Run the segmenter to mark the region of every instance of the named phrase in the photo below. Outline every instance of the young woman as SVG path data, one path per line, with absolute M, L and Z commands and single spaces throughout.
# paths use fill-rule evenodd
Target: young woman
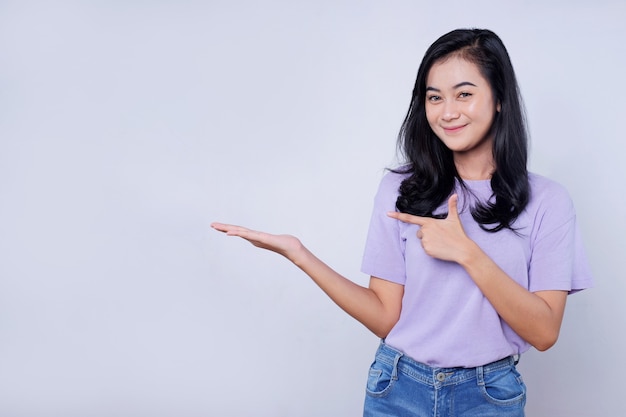
M 515 367 L 520 354 L 532 347 L 544 351 L 557 341 L 568 294 L 593 285 L 568 193 L 556 183 L 527 171 L 527 132 L 516 78 L 507 52 L 501 40 L 491 30 L 455 30 L 441 37 L 428 49 L 419 68 L 410 106 L 398 138 L 407 164 L 386 174 L 381 183 L 376 197 L 361 270 L 371 276 L 368 288 L 361 287 L 332 270 L 305 248 L 297 238 L 287 235 L 273 235 L 232 225 L 214 223 L 211 227 L 285 256 L 310 276 L 338 305 L 382 339 L 368 377 L 364 416 L 523 416 L 527 389 Z

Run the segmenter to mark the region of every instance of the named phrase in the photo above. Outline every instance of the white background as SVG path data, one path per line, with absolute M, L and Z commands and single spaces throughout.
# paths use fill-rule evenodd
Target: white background
M 417 68 L 427 46 L 442 34 L 458 27 L 487 27 L 499 34 L 509 49 L 526 102 L 532 136 L 531 169 L 565 184 L 575 201 L 597 288 L 570 297 L 559 343 L 547 353 L 528 352 L 520 364 L 529 388 L 528 416 L 614 416 L 626 414 L 623 392 L 626 311 L 624 273 L 624 161 L 626 5 L 620 1 L 398 1 L 139 1 L 14 1 L 0 2 L 0 417 L 170 416 L 359 416 L 366 377 L 378 340 L 334 305 L 308 278 L 282 258 L 210 230 L 211 221 L 233 222 L 272 232 L 296 234 L 326 262 L 358 283 L 368 284 L 359 267 L 373 196 L 384 169 L 394 163 L 396 134 L 408 106 Z

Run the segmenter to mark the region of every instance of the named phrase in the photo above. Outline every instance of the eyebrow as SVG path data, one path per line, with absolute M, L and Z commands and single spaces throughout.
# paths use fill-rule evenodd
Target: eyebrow
M 464 86 L 470 86 L 477 87 L 476 85 L 468 81 L 464 81 L 464 82 L 459 83 L 454 86 L 453 85 L 453 89 L 457 89 Z M 428 86 L 426 89 L 426 91 L 432 91 L 438 92 L 442 91 L 432 86 Z

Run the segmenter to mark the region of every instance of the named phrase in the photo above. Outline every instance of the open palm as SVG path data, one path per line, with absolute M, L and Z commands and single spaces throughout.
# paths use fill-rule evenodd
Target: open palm
M 230 236 L 235 236 L 240 237 L 248 241 L 252 244 L 257 247 L 275 252 L 289 258 L 291 254 L 295 253 L 302 245 L 299 239 L 294 236 L 285 234 L 277 235 L 249 229 L 241 226 L 219 223 L 212 223 L 211 227 Z

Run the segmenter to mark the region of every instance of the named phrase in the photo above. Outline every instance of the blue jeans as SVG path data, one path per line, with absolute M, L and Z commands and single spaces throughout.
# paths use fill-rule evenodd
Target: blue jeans
M 434 368 L 416 361 L 382 342 L 377 352 L 375 361 L 370 368 L 367 384 L 364 412 L 364 417 L 405 417 L 523 417 L 526 398 L 526 388 L 516 368 L 514 358 L 510 357 L 477 368 Z

